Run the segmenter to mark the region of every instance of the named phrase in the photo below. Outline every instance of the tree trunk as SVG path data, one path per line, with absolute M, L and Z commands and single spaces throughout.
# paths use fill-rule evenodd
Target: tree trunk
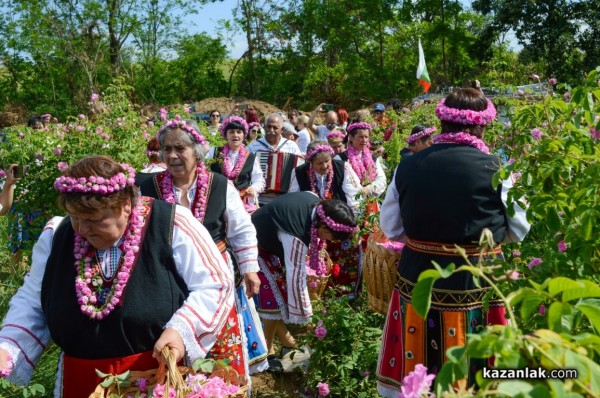
M 246 25 L 245 24 L 246 35 L 248 46 L 248 50 L 247 52 L 249 68 L 250 78 L 250 94 L 252 98 L 258 98 L 258 81 L 255 68 L 254 61 L 254 42 L 252 38 L 252 27 L 251 22 L 253 5 L 252 2 L 254 0 L 242 0 L 242 8 L 244 13 Z
M 119 71 L 120 67 L 120 42 L 118 37 L 117 28 L 117 14 L 119 7 L 119 0 L 107 0 L 108 20 L 109 44 L 109 57 L 112 68 L 113 75 L 117 75 Z

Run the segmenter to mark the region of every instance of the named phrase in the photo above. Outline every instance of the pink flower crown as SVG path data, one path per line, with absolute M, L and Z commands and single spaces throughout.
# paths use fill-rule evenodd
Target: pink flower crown
M 160 139 L 161 135 L 165 133 L 167 129 L 180 129 L 192 135 L 195 142 L 201 145 L 207 145 L 208 143 L 205 137 L 201 134 L 191 125 L 186 122 L 186 120 L 181 119 L 181 115 L 175 115 L 174 119 L 163 124 L 157 133 L 157 139 L 161 140 Z
M 351 233 L 358 231 L 358 226 L 350 226 L 338 223 L 326 215 L 322 205 L 319 205 L 316 207 L 316 211 L 319 217 L 326 225 L 330 229 L 334 231 L 342 232 Z
M 109 178 L 94 175 L 87 177 L 82 177 L 76 178 L 64 175 L 55 179 L 54 188 L 58 191 L 64 193 L 89 193 L 103 195 L 111 194 L 124 189 L 128 186 L 134 186 L 135 182 L 134 178 L 136 173 L 134 169 L 127 164 L 120 164 L 126 173 L 120 172 Z
M 262 127 L 260 123 L 258 122 L 252 122 L 248 124 L 248 130 L 252 129 L 254 126 L 258 126 L 261 130 L 262 128 Z
M 238 123 L 242 125 L 244 130 L 244 138 L 248 134 L 249 126 L 244 118 L 237 116 L 233 115 L 224 120 L 221 124 L 219 128 L 220 131 L 223 138 L 226 138 L 226 134 L 228 125 L 231 123 Z
M 469 109 L 458 109 L 449 107 L 445 105 L 445 98 L 442 98 L 436 107 L 436 115 L 441 120 L 466 125 L 485 125 L 493 121 L 497 115 L 496 110 L 492 102 L 486 98 L 487 104 L 488 104 L 486 109 L 482 111 L 477 111 Z
M 347 135 L 339 131 L 332 131 L 326 135 L 326 139 L 329 140 L 338 138 L 343 140 L 345 137 Z
M 372 128 L 371 124 L 364 122 L 356 122 L 349 125 L 346 130 L 350 133 L 355 130 L 358 129 L 366 129 L 370 132 Z
M 330 146 L 326 145 L 316 145 L 316 146 L 306 153 L 306 159 L 310 161 L 311 160 L 317 155 L 320 153 L 328 153 L 333 157 L 334 153 L 333 149 Z
M 431 127 L 423 130 L 415 134 L 410 135 L 407 139 L 407 145 L 411 145 L 417 141 L 425 137 L 427 137 L 434 133 L 437 129 L 435 127 Z
M 159 156 L 160 152 L 158 151 L 150 150 L 148 150 L 147 149 L 146 154 L 148 157 L 153 156 Z

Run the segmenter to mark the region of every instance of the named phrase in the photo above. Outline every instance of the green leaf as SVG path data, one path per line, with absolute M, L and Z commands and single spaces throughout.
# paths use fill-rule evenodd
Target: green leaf
M 594 221 L 592 214 L 588 211 L 589 212 L 585 212 L 585 214 L 582 218 L 581 223 L 581 230 L 582 238 L 585 240 L 590 240 L 592 236 L 593 227 Z
M 531 293 L 526 295 L 523 299 L 520 311 L 522 319 L 525 319 L 534 311 L 538 310 L 540 304 L 544 302 L 545 298 L 538 294 L 533 294 Z
M 104 373 L 97 369 L 95 369 L 95 371 L 98 376 L 98 377 L 103 378 L 105 378 L 112 375 L 110 374 Z
M 572 307 L 569 304 L 560 302 L 555 302 L 550 305 L 547 313 L 547 317 L 548 327 L 552 330 L 558 333 L 566 332 L 569 333 L 572 327 L 573 315 Z
M 126 381 L 129 376 L 130 371 L 129 370 L 121 374 L 115 376 L 118 381 Z
M 499 383 L 496 390 L 498 393 L 507 395 L 509 397 L 531 397 L 530 393 L 533 389 L 533 386 L 529 383 L 525 381 L 519 380 L 512 380 L 508 381 L 503 381 Z
M 442 276 L 441 275 L 439 271 L 435 269 L 430 269 L 423 271 L 419 274 L 418 281 L 431 278 L 438 279 Z
M 100 383 L 100 384 L 102 387 L 107 388 L 114 383 L 115 379 L 115 377 L 114 376 L 110 376 Z
M 442 268 L 439 264 L 434 261 L 432 261 L 433 265 L 438 272 L 440 277 L 444 279 L 446 279 L 451 276 L 454 271 L 456 267 L 454 263 L 449 264 L 446 268 Z
M 412 293 L 411 303 L 416 313 L 423 318 L 425 318 L 430 308 L 431 304 L 431 296 L 433 285 L 438 278 L 426 278 L 428 279 L 419 280 L 415 286 Z
M 574 306 L 583 313 L 589 320 L 595 328 L 596 332 L 600 331 L 600 300 L 594 299 L 587 299 L 582 301 Z
M 585 280 L 578 280 L 579 287 L 575 289 L 570 289 L 563 291 L 562 300 L 566 302 L 582 298 L 600 297 L 600 286 L 596 283 L 591 281 Z
M 577 289 L 581 286 L 575 281 L 571 279 L 564 277 L 557 277 L 550 280 L 548 287 L 548 291 L 551 296 L 555 296 L 565 290 L 570 289 Z

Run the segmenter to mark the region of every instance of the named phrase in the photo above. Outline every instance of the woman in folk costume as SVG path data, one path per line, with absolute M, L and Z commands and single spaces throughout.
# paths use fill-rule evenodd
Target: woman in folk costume
M 379 159 L 374 160 L 370 150 L 370 140 L 371 124 L 364 122 L 356 122 L 349 125 L 347 129 L 348 133 L 346 137 L 347 147 L 346 151 L 337 155 L 336 157 L 350 164 L 360 179 L 362 187 L 361 192 L 365 198 L 375 198 L 380 196 L 385 190 L 387 184 L 385 174 Z
M 283 370 L 280 358 L 289 350 L 296 348 L 296 341 L 287 329 L 286 323 L 305 324 L 311 320 L 312 308 L 307 287 L 307 267 L 317 275 L 326 275 L 325 252 L 326 241 L 348 240 L 357 229 L 354 214 L 347 204 L 338 200 L 322 200 L 312 192 L 291 192 L 275 199 L 252 214 L 252 221 L 256 227 L 258 239 L 261 286 L 256 298 L 258 311 L 263 321 L 265 334 L 268 343 L 269 359 L 269 369 L 274 372 Z M 273 342 L 275 335 L 279 338 L 283 351 L 279 357 L 275 354 Z
M 338 199 L 348 204 L 356 214 L 358 208 L 358 204 L 355 198 L 361 189 L 360 181 L 349 163 L 337 159 L 333 159 L 334 155 L 333 149 L 322 140 L 316 140 L 309 145 L 306 157 L 308 162 L 296 168 L 293 173 L 289 192 L 304 191 L 313 192 L 323 200 Z M 352 245 L 350 239 L 342 242 L 332 242 L 326 247 L 333 264 L 329 281 L 329 286 L 338 288 L 338 294 L 348 294 L 352 299 L 358 293 L 360 277 L 362 266 L 362 253 L 358 245 Z
M 223 175 L 207 170 L 203 162 L 206 140 L 200 133 L 194 121 L 181 119 L 177 117 L 173 120 L 165 123 L 159 130 L 157 135 L 161 146 L 161 156 L 168 169 L 145 181 L 140 187 L 142 194 L 190 208 L 193 214 L 208 230 L 223 255 L 232 265 L 231 272 L 243 276 L 244 284 L 238 283 L 236 276 L 236 295 L 237 311 L 244 321 L 231 326 L 217 343 L 217 350 L 213 350 L 213 357 L 232 358 L 238 372 L 247 374 L 243 367 L 250 367 L 250 373 L 264 370 L 267 366 L 266 359 L 266 345 L 260 324 L 251 300 L 246 299 L 258 292 L 259 285 L 257 256 L 256 231 L 235 187 Z M 228 344 L 232 340 L 236 344 Z
M 60 192 L 58 200 L 59 206 L 68 213 L 67 217 L 55 217 L 46 226 L 33 249 L 32 265 L 23 285 L 12 299 L 0 333 L 0 375 L 17 384 L 28 385 L 36 364 L 51 338 L 61 350 L 58 366 L 54 397 L 77 398 L 89 396 L 101 381 L 94 369 L 111 374 L 119 374 L 129 370 L 146 371 L 157 367 L 156 357 L 168 345 L 179 361 L 185 356 L 188 361 L 206 357 L 215 344 L 218 333 L 237 318 L 228 316 L 235 304 L 233 279 L 228 267 L 206 229 L 186 209 L 146 197 L 138 197 L 134 181 L 135 171 L 127 165 L 122 165 L 105 156 L 94 156 L 78 161 L 56 180 L 54 187 Z
M 504 309 L 497 299 L 492 298 L 486 311 L 482 308 L 484 297 L 492 288 L 478 285 L 470 272 L 460 272 L 436 282 L 433 287 L 431 309 L 425 320 L 415 313 L 411 303 L 412 292 L 421 272 L 433 268 L 434 261 L 444 268 L 451 263 L 463 264 L 465 260 L 454 251 L 443 249 L 457 245 L 465 248 L 471 262 L 477 263 L 480 250 L 478 244 L 483 228 L 490 229 L 497 246 L 482 255 L 501 254 L 500 243 L 522 240 L 529 229 L 524 210 L 515 205 L 515 215 L 511 217 L 506 210 L 507 191 L 512 185 L 509 179 L 498 186 L 493 186 L 493 176 L 501 164 L 500 159 L 492 155 L 482 139 L 485 126 L 496 118 L 496 111 L 492 103 L 481 92 L 471 89 L 461 89 L 440 100 L 435 113 L 441 121 L 442 133 L 434 137 L 432 146 L 402 160 L 387 191 L 381 212 L 381 227 L 388 239 L 397 240 L 405 235 L 407 239 L 399 265 L 399 281 L 390 301 L 379 358 L 377 374 L 379 393 L 387 397 L 398 397 L 401 380 L 420 363 L 427 366 L 429 373 L 438 373 L 445 360 L 445 352 L 449 347 L 465 345 L 466 335 L 490 324 L 505 324 Z M 470 360 L 468 384 L 473 384 L 474 373 L 483 365 L 482 361 Z
M 248 125 L 243 118 L 236 116 L 231 116 L 221 124 L 220 129 L 222 136 L 226 139 L 227 143 L 222 148 L 211 148 L 207 158 L 212 158 L 218 160 L 211 164 L 211 171 L 222 174 L 232 181 L 235 187 L 238 191 L 246 209 L 250 213 L 256 210 L 258 203 L 258 194 L 264 190 L 265 182 L 258 158 L 244 146 L 243 142 L 248 133 Z

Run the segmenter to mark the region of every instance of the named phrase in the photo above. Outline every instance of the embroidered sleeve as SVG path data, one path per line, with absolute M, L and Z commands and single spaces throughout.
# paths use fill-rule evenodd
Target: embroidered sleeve
M 386 189 L 387 183 L 384 171 L 379 157 L 375 162 L 376 172 L 376 176 L 375 180 L 366 187 L 368 195 L 374 197 L 379 197 Z
M 530 226 L 526 217 L 526 204 L 521 202 L 515 202 L 514 205 L 515 214 L 511 217 L 507 216 L 507 233 L 504 242 L 515 242 L 522 241 L 527 233 L 529 232 Z M 502 181 L 501 199 L 505 208 L 507 208 L 508 191 L 513 187 L 513 183 L 510 177 L 509 179 Z
M 309 321 L 312 315 L 312 307 L 306 283 L 306 260 L 308 253 L 308 248 L 299 238 L 279 230 L 278 237 L 281 242 L 284 249 L 284 258 L 286 270 L 285 274 L 288 297 L 288 323 L 304 324 Z
M 291 173 L 290 185 L 288 191 L 289 192 L 296 192 L 300 191 L 300 188 L 297 179 L 296 173 L 296 169 L 293 169 Z
M 237 191 L 233 185 L 229 184 L 227 188 L 225 220 L 227 224 L 227 240 L 233 251 L 239 265 L 241 274 L 249 272 L 258 272 L 260 268 L 258 264 L 257 233 L 250 216 L 245 209 Z
M 186 353 L 190 361 L 200 358 L 204 358 L 216 341 L 216 337 L 224 325 L 228 315 L 234 303 L 234 287 L 233 276 L 228 266 L 204 226 L 194 218 L 191 211 L 177 205 L 173 235 L 173 255 L 178 272 L 185 282 L 190 292 L 188 297 L 182 306 L 173 316 L 165 327 L 171 327 L 177 330 L 182 337 L 186 347 Z
M 350 164 L 344 161 L 344 177 L 342 185 L 343 190 L 345 194 L 347 203 L 353 210 L 356 215 L 359 207 L 359 202 L 355 199 L 361 188 L 360 180 L 356 173 L 352 168 Z
M 258 156 L 255 156 L 253 168 L 251 174 L 251 185 L 254 189 L 255 193 L 258 194 L 263 192 L 266 184 L 265 180 L 260 164 L 260 160 Z
M 395 181 L 395 173 L 388 188 L 380 212 L 380 225 L 381 229 L 388 239 L 402 242 L 406 240 L 399 202 L 399 197 Z
M 56 216 L 47 225 L 33 248 L 31 270 L 25 277 L 23 285 L 11 300 L 9 309 L 4 319 L 2 329 L 0 333 L 0 348 L 7 350 L 13 358 L 13 369 L 7 379 L 16 384 L 24 385 L 28 384 L 37 363 L 50 339 L 50 335 L 41 306 L 41 287 L 47 260 L 50 254 L 55 227 L 59 225 L 62 218 Z

